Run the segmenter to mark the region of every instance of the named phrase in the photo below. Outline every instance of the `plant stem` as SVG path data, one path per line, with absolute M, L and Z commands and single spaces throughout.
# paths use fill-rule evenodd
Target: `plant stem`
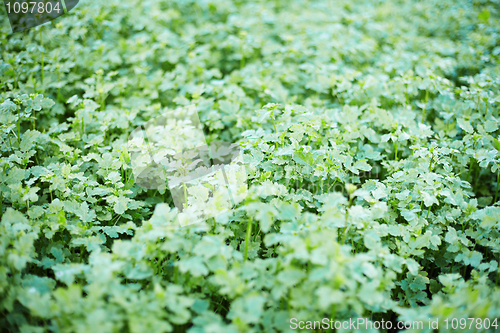
M 252 230 L 252 219 L 250 218 L 247 226 L 247 230 L 245 242 L 244 255 L 244 261 L 246 261 L 248 257 L 248 247 Z
M 41 70 L 42 82 L 42 86 L 44 83 L 44 79 L 45 75 L 44 74 L 44 50 L 41 50 Z M 40 41 L 42 49 L 43 49 L 43 33 L 42 35 L 43 26 L 41 26 L 40 29 Z
M 344 233 L 342 239 L 342 243 L 340 244 L 344 245 L 346 237 L 347 237 L 347 233 L 349 228 L 348 223 L 348 218 L 349 214 L 348 212 L 348 208 L 346 209 L 345 220 L 345 228 Z
M 429 95 L 429 93 L 427 89 L 426 91 L 426 96 L 425 103 L 422 113 L 422 118 L 421 122 L 423 123 L 425 120 L 426 111 Z
M 12 146 L 10 135 L 10 131 L 9 130 L 8 137 L 9 145 L 12 152 L 14 152 L 14 150 Z
M 243 45 L 241 45 L 240 50 L 241 54 L 240 65 L 240 70 L 244 68 L 245 66 L 245 61 L 244 50 Z
M 336 304 L 332 304 L 331 313 L 330 318 L 335 319 L 336 317 L 336 312 L 337 312 L 336 308 Z
M 327 194 L 329 192 L 332 187 L 336 184 L 337 180 L 336 178 L 334 181 L 329 187 L 327 191 Z
M 18 115 L 17 127 L 18 131 L 18 141 L 19 143 L 21 139 L 20 132 L 21 115 L 21 109 L 19 106 Z
M 215 234 L 216 229 L 217 225 L 216 221 L 214 217 L 211 218 L 213 222 L 213 234 Z
M 500 169 L 498 169 L 497 172 L 497 184 L 495 196 L 494 201 L 493 203 L 497 202 L 499 188 L 500 186 Z
M 470 182 L 470 177 L 473 169 L 474 161 L 476 160 L 472 159 L 470 164 L 469 171 L 467 177 L 467 182 Z

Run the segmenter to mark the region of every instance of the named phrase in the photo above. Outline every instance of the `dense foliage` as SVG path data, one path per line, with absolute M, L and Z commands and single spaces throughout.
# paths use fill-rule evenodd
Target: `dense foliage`
M 0 12 L 0 261 L 0 328 L 12 332 L 290 332 L 290 318 L 305 320 L 364 318 L 375 320 L 415 320 L 500 317 L 500 180 L 500 14 L 499 0 L 394 0 L 346 1 L 281 0 L 253 1 L 223 0 L 132 0 L 86 1 L 68 15 L 27 32 L 11 34 L 3 6 Z M 131 131 L 164 111 L 195 104 L 208 139 L 237 143 L 244 149 L 250 194 L 233 212 L 184 228 L 171 228 L 177 216 L 169 191 L 143 190 L 134 182 L 126 140 Z M 454 331 L 441 325 L 440 332 Z

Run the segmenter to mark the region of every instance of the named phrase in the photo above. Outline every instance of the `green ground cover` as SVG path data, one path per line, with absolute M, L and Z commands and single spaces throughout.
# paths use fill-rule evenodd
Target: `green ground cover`
M 481 318 L 481 324 L 461 326 L 463 332 L 499 331 L 491 325 L 500 315 L 500 140 L 500 0 L 343 1 L 131 0 L 83 1 L 71 13 L 27 32 L 11 34 L 4 6 L 0 9 L 0 328 L 7 332 L 291 332 L 290 319 L 306 320 L 365 318 L 375 321 L 422 320 L 427 324 L 419 332 L 432 332 L 427 321 L 439 319 L 439 332 L 457 332 L 451 326 L 451 318 Z M 195 104 L 208 139 L 237 143 L 244 149 L 249 188 L 248 197 L 231 212 L 189 227 L 172 229 L 177 214 L 169 191 L 145 190 L 135 184 L 126 142 L 131 131 L 166 110 Z

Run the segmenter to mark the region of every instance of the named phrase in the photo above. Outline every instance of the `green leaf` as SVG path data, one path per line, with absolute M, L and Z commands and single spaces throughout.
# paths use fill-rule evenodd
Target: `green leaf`
M 96 217 L 95 211 L 93 209 L 89 209 L 89 206 L 87 202 L 82 202 L 79 206 L 74 212 L 81 220 L 81 221 L 85 223 L 89 223 L 94 221 Z
M 194 276 L 197 277 L 202 276 L 206 276 L 209 272 L 205 264 L 201 258 L 199 257 L 193 257 L 179 261 L 178 266 L 179 264 L 179 270 L 184 273 L 188 272 Z
M 124 213 L 127 209 L 127 207 L 129 199 L 125 197 L 118 197 L 116 200 L 114 205 L 113 206 L 114 212 L 120 215 L 124 214 Z
M 461 118 L 457 120 L 457 122 L 460 128 L 461 128 L 468 133 L 473 133 L 474 131 L 474 130 L 469 121 L 468 121 L 463 118 Z

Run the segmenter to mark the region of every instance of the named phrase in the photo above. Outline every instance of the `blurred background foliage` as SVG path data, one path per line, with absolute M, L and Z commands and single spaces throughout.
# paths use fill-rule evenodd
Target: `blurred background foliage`
M 348 1 L 112 0 L 104 2 L 83 1 L 69 14 L 27 32 L 11 34 L 4 6 L 0 6 L 0 217 L 0 328 L 12 332 L 288 332 L 290 318 L 305 320 L 363 318 L 374 320 L 421 320 L 470 317 L 494 319 L 500 317 L 499 256 L 500 247 L 499 166 L 500 41 L 499 0 Z M 245 149 L 251 190 L 247 200 L 231 213 L 189 228 L 171 229 L 177 213 L 169 193 L 142 189 L 134 183 L 126 144 L 130 131 L 167 109 L 196 104 L 207 139 L 238 143 Z M 441 332 L 454 331 L 441 325 Z

